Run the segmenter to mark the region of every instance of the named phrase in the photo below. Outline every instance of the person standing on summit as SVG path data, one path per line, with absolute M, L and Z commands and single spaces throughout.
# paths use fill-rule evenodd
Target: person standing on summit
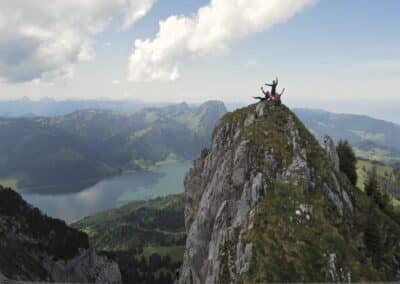
M 283 88 L 282 92 L 280 94 L 276 94 L 276 95 L 272 97 L 272 99 L 275 105 L 277 106 L 281 105 L 281 97 L 285 91 L 285 88 Z
M 277 76 L 275 80 L 273 80 L 272 84 L 265 84 L 266 86 L 270 86 L 271 88 L 271 96 L 274 97 L 275 97 L 276 93 L 276 89 L 278 84 L 278 79 Z

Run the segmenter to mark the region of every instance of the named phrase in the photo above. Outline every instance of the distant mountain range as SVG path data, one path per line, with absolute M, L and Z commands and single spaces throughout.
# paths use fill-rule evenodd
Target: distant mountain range
M 307 109 L 299 108 L 293 110 L 307 127 L 317 138 L 321 143 L 325 134 L 330 135 L 334 140 L 347 139 L 355 149 L 358 156 L 372 160 L 376 160 L 386 162 L 396 162 L 400 161 L 400 125 L 386 121 L 372 118 L 364 115 L 344 114 L 333 113 L 321 110 Z
M 59 102 L 49 99 L 36 102 L 26 99 L 10 102 L 0 102 L 0 115 L 7 111 L 11 116 L 32 113 L 40 113 L 44 116 L 20 117 L 0 117 L 0 184 L 32 192 L 47 193 L 58 193 L 78 191 L 96 182 L 101 178 L 117 174 L 123 170 L 145 168 L 159 161 L 167 159 L 193 159 L 201 149 L 208 145 L 213 127 L 219 119 L 227 110 L 223 102 L 211 101 L 194 107 L 185 103 L 163 106 L 143 108 L 143 103 L 132 101 L 67 101 Z M 348 139 L 354 147 L 359 157 L 386 162 L 400 162 L 400 125 L 366 116 L 349 114 L 338 114 L 320 110 L 298 108 L 293 110 L 321 143 L 325 134 L 332 136 L 335 140 Z M 97 107 L 93 109 L 78 110 L 64 115 L 45 116 L 85 107 Z M 58 186 L 56 191 L 53 185 Z
M 117 112 L 126 113 L 130 114 L 140 109 L 151 107 L 163 107 L 177 103 L 165 102 L 146 102 L 132 99 L 120 100 L 88 100 L 70 99 L 58 101 L 52 98 L 45 98 L 38 100 L 32 100 L 27 97 L 15 100 L 0 100 L 0 117 L 33 117 L 37 116 L 46 117 L 65 115 L 73 112 L 92 109 L 103 110 L 109 110 Z M 243 106 L 241 103 L 225 103 L 226 107 L 230 110 Z M 200 104 L 194 103 L 189 103 L 190 107 L 195 108 L 201 105 Z
M 150 105 L 143 102 L 135 100 L 121 100 L 117 101 L 99 100 L 66 100 L 58 101 L 51 98 L 46 98 L 39 100 L 32 100 L 26 97 L 16 100 L 0 101 L 0 116 L 7 117 L 14 117 L 53 116 L 64 115 L 76 111 L 91 109 L 104 109 L 122 112 L 133 112 L 141 108 L 143 108 Z M 156 106 L 165 106 L 166 104 L 160 103 Z
M 131 114 L 122 114 L 107 110 L 91 110 L 77 111 L 67 115 L 50 117 L 14 118 L 0 118 L 0 184 L 4 184 L 31 192 L 50 193 L 58 193 L 76 191 L 96 182 L 99 178 L 116 174 L 122 170 L 142 168 L 167 159 L 193 159 L 199 151 L 209 143 L 212 127 L 227 110 L 222 102 L 211 101 L 194 108 L 185 103 L 158 108 L 147 108 L 139 110 Z M 71 189 L 70 182 L 81 184 Z M 49 185 L 57 185 L 57 192 Z
M 328 134 L 333 137 L 336 141 L 342 138 L 348 139 L 356 149 L 357 155 L 364 158 L 386 162 L 400 161 L 400 126 L 393 123 L 363 115 L 345 114 L 334 113 L 316 109 L 298 108 L 293 110 L 303 121 L 306 125 L 317 137 L 321 142 L 324 135 Z M 75 111 L 77 116 L 81 112 L 85 113 L 91 110 L 113 111 L 122 114 L 131 114 L 136 113 L 140 110 L 148 108 L 163 108 L 168 109 L 169 104 L 164 102 L 152 103 L 148 103 L 137 100 L 80 100 L 74 99 L 58 101 L 51 98 L 46 98 L 35 101 L 25 97 L 17 100 L 0 101 L 0 117 L 18 118 L 23 117 L 30 118 L 39 116 L 42 117 L 48 117 L 69 115 Z M 225 104 L 227 109 L 230 111 L 244 105 L 239 103 Z M 183 104 L 192 109 L 199 107 L 199 104 Z

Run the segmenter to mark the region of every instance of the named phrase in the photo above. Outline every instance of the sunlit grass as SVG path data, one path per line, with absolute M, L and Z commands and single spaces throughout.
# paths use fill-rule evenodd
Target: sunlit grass
M 372 161 L 361 159 L 360 158 L 357 162 L 357 187 L 358 187 L 363 190 L 364 188 L 364 184 L 369 173 L 373 169 L 374 165 Z M 387 165 L 379 163 L 375 163 L 377 174 L 378 176 L 383 177 L 389 178 L 390 180 L 394 181 L 394 168 L 389 165 Z
M 0 178 L 0 185 L 2 185 L 4 187 L 9 187 L 15 190 L 17 190 L 17 188 L 19 180 L 18 178 Z
M 181 262 L 183 257 L 185 246 L 158 246 L 154 247 L 150 246 L 148 246 L 143 248 L 143 256 L 147 259 L 149 258 L 151 254 L 156 253 L 160 255 L 161 256 L 165 256 L 169 255 L 170 256 L 172 261 L 175 262 Z

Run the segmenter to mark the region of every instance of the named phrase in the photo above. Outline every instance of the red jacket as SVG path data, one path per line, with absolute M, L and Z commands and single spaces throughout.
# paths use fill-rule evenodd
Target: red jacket
M 276 94 L 278 95 L 273 96 L 273 101 L 279 103 L 281 102 L 281 95 Z

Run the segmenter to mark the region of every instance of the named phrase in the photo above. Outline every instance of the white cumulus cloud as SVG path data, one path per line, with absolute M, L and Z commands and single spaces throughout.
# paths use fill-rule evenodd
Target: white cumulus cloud
M 135 0 L 130 0 L 128 1 L 129 7 L 130 8 L 126 9 L 125 18 L 124 22 L 121 28 L 123 29 L 127 29 L 128 28 L 134 24 L 148 13 L 156 2 L 156 0 L 143 0 L 139 1 Z
M 32 1 L 22 0 L 14 0 L 12 1 L 0 1 L 0 77 L 9 82 L 23 82 L 35 80 L 51 80 L 61 78 L 71 78 L 73 71 L 73 64 L 79 61 L 93 60 L 95 56 L 92 45 L 94 36 L 104 30 L 107 25 L 114 21 L 125 29 L 129 28 L 148 12 L 154 4 L 155 0 L 36 0 Z
M 128 80 L 137 81 L 174 81 L 180 77 L 179 62 L 187 57 L 210 54 L 226 50 L 232 42 L 247 36 L 267 29 L 276 24 L 286 20 L 318 0 L 212 0 L 209 4 L 201 8 L 193 16 L 172 16 L 159 23 L 159 31 L 153 39 L 136 39 L 134 49 L 129 59 L 128 74 Z

